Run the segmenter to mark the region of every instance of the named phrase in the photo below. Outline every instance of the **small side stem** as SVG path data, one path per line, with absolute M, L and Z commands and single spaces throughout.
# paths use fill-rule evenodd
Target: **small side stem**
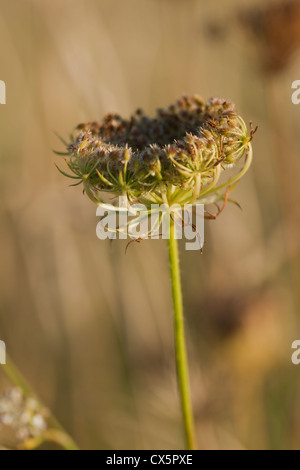
M 184 325 L 184 319 L 182 293 L 179 260 L 178 243 L 175 237 L 175 225 L 172 219 L 170 221 L 170 236 L 168 241 L 169 249 L 169 258 L 173 300 L 174 314 L 175 343 L 177 372 L 178 378 L 180 395 L 185 435 L 187 450 L 195 450 L 196 446 L 195 427 L 190 392 L 189 376 Z

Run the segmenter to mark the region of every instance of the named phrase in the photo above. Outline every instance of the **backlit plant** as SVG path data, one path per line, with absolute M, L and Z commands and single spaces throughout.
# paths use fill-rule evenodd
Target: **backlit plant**
M 152 204 L 164 204 L 171 208 L 176 205 L 183 206 L 187 204 L 207 204 L 224 201 L 223 209 L 229 198 L 229 194 L 249 168 L 252 160 L 252 151 L 251 142 L 254 132 L 252 128 L 248 131 L 244 121 L 236 112 L 231 102 L 213 98 L 206 103 L 197 96 L 183 96 L 176 103 L 165 109 L 159 109 L 155 117 L 148 117 L 140 109 L 129 119 L 124 119 L 117 114 L 107 114 L 101 123 L 93 122 L 79 125 L 72 134 L 70 142 L 64 142 L 67 150 L 60 154 L 64 155 L 71 174 L 59 169 L 66 176 L 75 180 L 75 185 L 82 185 L 85 192 L 92 201 L 99 205 L 104 203 L 103 197 L 105 193 L 125 197 L 129 204 L 141 203 L 147 207 L 150 217 Z M 175 222 L 170 211 L 169 256 L 174 309 L 175 331 L 176 361 L 186 441 L 186 448 L 196 449 L 195 429 L 190 396 L 182 298 L 178 248 L 175 233 Z

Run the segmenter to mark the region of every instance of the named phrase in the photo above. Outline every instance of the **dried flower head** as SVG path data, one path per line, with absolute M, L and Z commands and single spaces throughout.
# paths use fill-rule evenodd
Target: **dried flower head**
M 112 193 L 117 196 L 126 196 L 130 203 L 179 205 L 212 202 L 223 199 L 226 188 L 234 186 L 249 168 L 252 159 L 251 144 L 253 129 L 249 134 L 243 120 L 236 112 L 231 102 L 218 99 L 211 99 L 206 103 L 197 96 L 184 96 L 167 109 L 159 109 L 154 118 L 146 116 L 140 109 L 129 119 L 124 119 L 116 114 L 107 114 L 101 123 L 94 122 L 79 125 L 72 134 L 71 141 L 67 146 L 67 164 L 72 172 L 71 176 L 60 170 L 65 175 L 82 183 L 86 193 L 95 203 L 102 203 L 102 192 Z M 236 167 L 244 156 L 246 160 L 237 175 L 232 176 L 232 168 Z M 228 180 L 220 183 L 220 179 L 223 173 L 228 173 Z
M 18 387 L 9 390 L 0 397 L 0 424 L 11 427 L 16 433 L 17 439 L 22 442 L 28 439 L 40 436 L 47 428 L 48 411 L 42 407 L 35 398 L 26 398 Z

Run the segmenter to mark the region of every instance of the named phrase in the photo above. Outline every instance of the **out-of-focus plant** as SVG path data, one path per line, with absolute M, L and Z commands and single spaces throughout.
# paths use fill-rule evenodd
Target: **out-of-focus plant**
M 152 205 L 163 204 L 169 208 L 170 226 L 168 237 L 170 270 L 173 296 L 176 361 L 186 444 L 187 449 L 196 449 L 195 428 L 191 401 L 184 324 L 184 320 L 178 248 L 175 231 L 175 223 L 171 207 L 213 203 L 224 200 L 223 208 L 229 199 L 229 194 L 250 167 L 252 159 L 251 141 L 254 133 L 252 127 L 249 133 L 243 120 L 236 112 L 231 102 L 218 99 L 212 99 L 206 103 L 197 96 L 184 96 L 167 109 L 159 109 L 155 118 L 147 117 L 140 109 L 128 120 L 116 114 L 107 114 L 101 123 L 94 122 L 79 125 L 71 135 L 71 142 L 66 143 L 66 151 L 58 154 L 65 155 L 71 174 L 59 169 L 61 173 L 76 181 L 75 185 L 83 185 L 84 191 L 92 201 L 98 205 L 103 205 L 103 193 L 109 193 L 115 196 L 123 196 L 129 204 L 140 203 L 147 207 L 149 218 L 152 211 Z
M 0 398 L 0 426 L 9 427 L 14 432 L 18 445 L 18 449 L 29 450 L 35 450 L 43 444 L 51 442 L 65 450 L 79 450 L 71 436 L 67 433 L 45 405 L 41 401 L 36 395 L 11 360 L 7 357 L 7 363 L 3 366 L 3 370 L 14 385 L 14 387 L 7 390 Z
M 300 46 L 300 4 L 298 0 L 293 0 L 277 1 L 277 0 L 263 7 L 261 5 L 242 11 L 240 15 L 243 25 L 251 32 L 256 43 L 261 62 L 262 67 L 265 72 L 273 74 L 281 71 L 286 67 L 296 51 Z

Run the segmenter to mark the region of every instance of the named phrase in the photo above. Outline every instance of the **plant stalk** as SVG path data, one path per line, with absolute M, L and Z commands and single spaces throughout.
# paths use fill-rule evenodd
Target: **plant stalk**
M 188 364 L 185 335 L 183 305 L 180 269 L 178 243 L 175 237 L 175 224 L 171 217 L 170 224 L 170 236 L 168 241 L 169 249 L 169 258 L 172 290 L 174 313 L 175 346 L 176 356 L 176 364 L 181 403 L 185 437 L 187 450 L 196 450 L 197 446 L 196 447 L 195 427 L 191 400 Z

